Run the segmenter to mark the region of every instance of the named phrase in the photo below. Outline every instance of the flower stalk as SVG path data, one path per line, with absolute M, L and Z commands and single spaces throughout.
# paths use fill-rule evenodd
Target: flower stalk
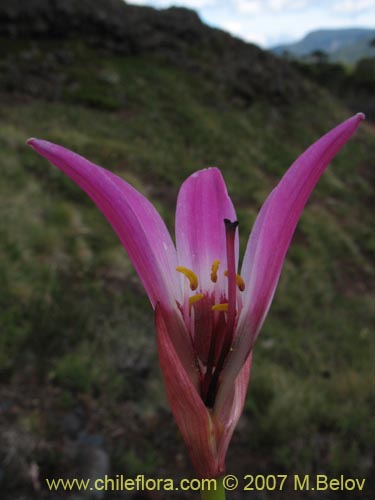
M 220 477 L 215 480 L 216 482 L 216 488 L 215 490 L 211 489 L 210 490 L 202 489 L 201 492 L 201 500 L 225 500 L 226 496 L 225 494 L 225 490 L 223 484 L 223 479 L 224 478 Z

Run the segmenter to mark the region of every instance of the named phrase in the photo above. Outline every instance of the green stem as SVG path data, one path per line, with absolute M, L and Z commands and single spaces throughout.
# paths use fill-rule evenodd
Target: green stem
M 223 486 L 223 478 L 221 477 L 216 479 L 216 490 L 212 489 L 208 490 L 208 487 L 201 491 L 201 500 L 225 500 L 225 490 Z

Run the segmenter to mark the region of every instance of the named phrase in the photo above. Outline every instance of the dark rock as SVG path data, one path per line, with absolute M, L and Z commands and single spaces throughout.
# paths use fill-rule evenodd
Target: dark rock
M 65 415 L 61 418 L 61 427 L 64 433 L 65 433 L 71 438 L 75 438 L 79 433 L 82 429 L 84 425 L 84 421 L 81 412 L 76 411 Z
M 209 76 L 240 102 L 248 104 L 261 97 L 287 103 L 293 100 L 304 97 L 308 91 L 303 80 L 289 64 L 260 49 L 254 45 L 246 43 L 220 30 L 211 28 L 203 24 L 195 12 L 187 9 L 174 7 L 164 10 L 128 5 L 121 0 L 1 0 L 0 5 L 0 36 L 39 39 L 64 40 L 74 38 L 85 39 L 94 49 L 127 55 L 134 54 L 152 54 L 172 65 L 178 66 L 187 71 Z M 49 67 L 47 73 L 51 75 L 58 63 L 69 64 L 71 55 L 66 51 L 59 49 L 60 55 L 54 54 L 53 61 L 45 62 Z
M 78 458 L 79 462 L 84 465 L 84 469 L 82 472 L 82 477 L 87 477 L 92 479 L 103 478 L 110 473 L 110 462 L 108 453 L 102 448 L 86 444 L 81 446 Z M 87 492 L 87 498 L 99 499 L 104 497 L 105 492 L 97 490 L 95 491 Z

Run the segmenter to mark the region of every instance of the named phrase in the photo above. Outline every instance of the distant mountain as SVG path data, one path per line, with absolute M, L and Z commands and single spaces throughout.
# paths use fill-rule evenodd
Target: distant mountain
M 362 58 L 375 56 L 375 46 L 370 46 L 371 40 L 375 38 L 375 30 L 362 28 L 350 28 L 346 29 L 318 30 L 308 34 L 301 40 L 295 43 L 277 46 L 272 48 L 272 52 L 279 55 L 287 53 L 295 56 L 299 58 L 304 58 L 313 52 L 318 51 L 325 52 L 328 56 L 330 61 L 344 62 L 353 64 Z

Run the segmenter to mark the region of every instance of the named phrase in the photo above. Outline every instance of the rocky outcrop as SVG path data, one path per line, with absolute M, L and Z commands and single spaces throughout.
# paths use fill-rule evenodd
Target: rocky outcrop
M 249 103 L 261 96 L 282 102 L 289 102 L 304 96 L 307 92 L 305 82 L 288 64 L 255 46 L 244 42 L 220 30 L 211 28 L 203 24 L 195 12 L 184 8 L 171 8 L 163 10 L 127 5 L 121 0 L 1 0 L 0 5 L 0 36 L 8 38 L 54 39 L 83 38 L 93 47 L 125 55 L 144 54 L 153 54 L 167 62 L 204 75 L 226 88 L 240 100 Z

